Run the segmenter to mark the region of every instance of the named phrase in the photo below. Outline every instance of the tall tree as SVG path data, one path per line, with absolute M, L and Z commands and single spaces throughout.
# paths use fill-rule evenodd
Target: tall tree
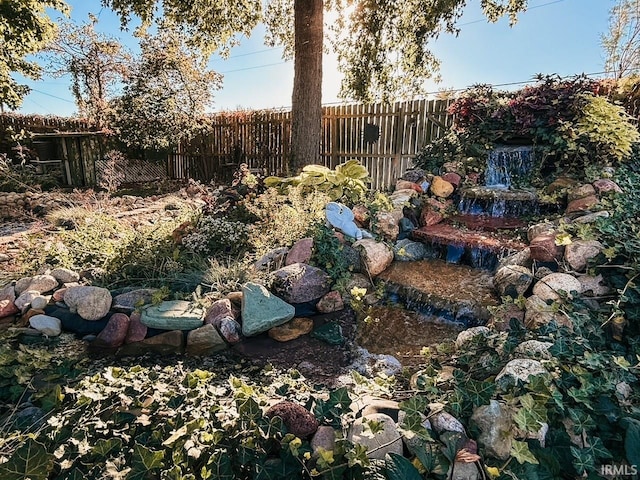
M 190 138 L 198 132 L 201 126 L 200 122 L 207 108 L 211 104 L 213 90 L 220 87 L 221 75 L 208 69 L 205 61 L 200 54 L 186 45 L 182 36 L 171 27 L 166 25 L 161 27 L 156 35 L 146 35 L 141 38 L 141 57 L 133 62 L 130 73 L 125 83 L 122 96 L 114 102 L 114 116 L 112 122 L 119 134 L 119 138 L 130 146 L 147 149 L 164 150 L 175 146 L 183 139 Z
M 601 44 L 605 52 L 605 68 L 616 80 L 640 72 L 640 0 L 619 0 L 615 6 L 610 10 L 609 23 L 609 32 L 601 36 Z
M 116 38 L 99 33 L 95 29 L 98 19 L 91 14 L 88 22 L 78 25 L 71 22 L 61 22 L 57 36 L 45 48 L 44 58 L 48 61 L 45 71 L 53 77 L 71 75 L 71 89 L 80 114 L 91 121 L 99 128 L 105 127 L 110 110 L 110 100 L 115 96 L 118 87 L 127 76 L 131 61 L 131 55 L 127 50 Z
M 156 7 L 156 0 L 102 0 L 104 4 L 113 7 L 126 23 L 132 14 L 139 16 L 147 24 L 153 20 L 154 12 L 161 11 L 165 17 L 178 23 L 193 36 L 193 42 L 211 52 L 222 46 L 225 53 L 237 39 L 239 34 L 249 35 L 256 24 L 263 19 L 268 24 L 270 42 L 288 43 L 287 54 L 293 50 L 295 76 L 292 100 L 292 168 L 297 171 L 305 164 L 318 162 L 320 149 L 321 111 L 322 38 L 325 30 L 335 31 L 333 46 L 338 53 L 344 78 L 342 92 L 344 97 L 361 101 L 390 100 L 399 94 L 419 93 L 426 78 L 437 73 L 438 61 L 429 49 L 429 43 L 444 31 L 457 32 L 455 24 L 469 0 L 276 0 L 266 0 L 264 14 L 261 0 L 205 0 L 190 2 L 179 0 L 157 0 L 161 7 Z M 491 22 L 507 14 L 515 23 L 517 13 L 526 9 L 527 0 L 480 0 L 483 11 Z M 323 27 L 323 10 L 337 12 L 338 21 L 329 30 Z
M 36 80 L 40 75 L 40 68 L 35 62 L 25 59 L 29 55 L 38 52 L 55 35 L 55 25 L 46 12 L 47 7 L 55 9 L 63 13 L 68 13 L 68 8 L 64 0 L 1 0 L 0 5 L 0 111 L 5 105 L 12 109 L 19 108 L 24 98 L 30 91 L 28 86 L 19 84 L 11 75 L 17 73 Z

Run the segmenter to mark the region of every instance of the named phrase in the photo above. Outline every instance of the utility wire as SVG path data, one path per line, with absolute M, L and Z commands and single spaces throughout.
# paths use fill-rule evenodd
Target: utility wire
M 61 97 L 44 92 L 43 91 L 31 88 L 31 91 L 39 93 L 50 97 L 55 98 L 62 101 L 75 104 L 75 102 Z
M 531 10 L 563 2 L 564 0 L 555 0 L 550 2 L 530 7 L 529 7 L 523 12 L 521 13 L 525 13 Z M 459 27 L 465 26 L 478 23 L 484 22 L 488 19 L 484 18 L 483 19 L 479 19 L 467 22 L 457 25 Z

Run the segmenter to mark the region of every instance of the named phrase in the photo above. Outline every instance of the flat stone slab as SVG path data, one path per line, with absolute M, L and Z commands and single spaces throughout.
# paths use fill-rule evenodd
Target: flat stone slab
M 204 313 L 203 309 L 187 301 L 179 300 L 174 301 L 165 301 L 155 306 L 150 306 L 142 311 L 141 319 L 141 323 L 149 327 L 165 330 L 192 330 L 202 326 L 204 321 Z
M 498 305 L 500 301 L 493 290 L 492 277 L 488 272 L 463 265 L 450 264 L 440 260 L 423 260 L 415 262 L 395 262 L 377 278 L 386 282 L 387 291 L 398 296 L 400 301 L 409 309 L 425 314 L 441 315 L 446 319 L 465 324 L 469 326 L 483 324 L 491 317 L 487 307 Z
M 293 318 L 295 314 L 295 308 L 283 300 L 267 290 L 264 286 L 252 282 L 245 284 L 242 288 L 243 293 L 241 310 L 242 322 L 242 334 L 247 337 L 259 334 L 265 332 L 274 327 L 284 324 Z
M 513 252 L 523 250 L 527 245 L 520 240 L 494 232 L 471 230 L 463 230 L 452 225 L 442 223 L 434 225 L 420 228 L 413 231 L 411 235 L 413 238 L 425 242 L 429 242 L 444 245 L 453 245 L 461 247 L 476 248 L 496 253 Z

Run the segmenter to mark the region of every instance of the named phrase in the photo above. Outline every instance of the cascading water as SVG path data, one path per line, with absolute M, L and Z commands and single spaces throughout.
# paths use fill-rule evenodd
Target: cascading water
M 516 185 L 518 181 L 526 178 L 532 170 L 535 158 L 534 151 L 532 146 L 498 146 L 488 154 L 487 167 L 485 174 L 485 186 L 490 188 L 499 189 L 509 189 Z

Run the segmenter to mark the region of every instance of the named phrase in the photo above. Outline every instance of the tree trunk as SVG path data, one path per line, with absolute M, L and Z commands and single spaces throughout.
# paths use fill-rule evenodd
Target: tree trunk
M 321 125 L 322 117 L 322 64 L 323 42 L 323 0 L 294 0 L 295 55 L 294 64 L 294 81 L 292 99 L 292 124 L 291 157 L 289 163 L 291 173 L 298 173 L 304 165 L 320 162 Z

